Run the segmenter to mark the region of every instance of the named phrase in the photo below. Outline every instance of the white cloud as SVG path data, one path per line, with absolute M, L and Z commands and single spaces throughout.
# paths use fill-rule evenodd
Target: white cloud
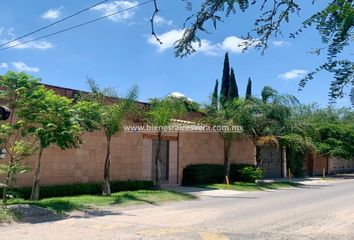
M 235 36 L 230 36 L 225 38 L 222 42 L 218 43 L 213 43 L 210 41 L 205 39 L 201 39 L 200 43 L 196 42 L 192 44 L 194 48 L 197 52 L 206 54 L 207 55 L 221 55 L 228 51 L 228 52 L 238 54 L 243 52 L 244 46 L 241 45 L 248 42 L 246 40 L 242 39 Z M 162 52 L 168 49 L 173 48 L 176 41 L 182 38 L 185 29 L 173 29 L 158 36 L 163 44 L 161 44 L 156 41 L 155 37 L 150 35 L 147 42 L 157 47 L 158 51 Z
M 14 30 L 13 28 L 5 29 L 4 28 L 0 28 L 0 44 L 7 43 L 5 42 L 13 41 L 10 43 L 5 45 L 1 48 L 12 47 L 16 49 L 38 49 L 42 50 L 49 49 L 54 47 L 51 43 L 45 40 L 39 40 L 31 42 L 25 43 L 23 45 L 23 42 L 31 40 L 32 39 L 27 38 L 22 40 L 18 40 L 12 41 L 13 40 L 11 39 L 16 39 L 18 37 L 14 34 Z
M 308 72 L 307 70 L 297 69 L 295 69 L 290 71 L 279 75 L 278 77 L 286 80 L 295 79 L 297 79 L 305 77 Z
M 0 68 L 8 68 L 8 64 L 4 62 L 2 63 L 0 63 Z
M 54 20 L 58 19 L 61 15 L 61 11 L 62 7 L 61 7 L 57 9 L 50 9 L 43 13 L 41 16 L 43 19 Z
M 49 42 L 45 40 L 42 40 L 30 42 L 22 44 L 22 42 L 18 40 L 16 40 L 4 46 L 5 47 L 12 47 L 16 49 L 37 49 L 44 50 L 48 49 L 53 48 L 53 45 Z M 8 40 L 2 40 L 1 43 L 4 43 L 10 41 Z
M 274 46 L 278 47 L 287 46 L 285 45 L 290 45 L 290 43 L 289 42 L 280 40 L 281 41 L 274 41 L 272 42 Z
M 172 20 L 168 20 L 161 16 L 157 15 L 156 15 L 154 19 L 154 23 L 158 25 L 169 25 L 169 26 L 173 25 L 173 21 Z
M 245 47 L 244 44 L 249 43 L 247 40 L 242 39 L 235 36 L 231 36 L 226 38 L 225 39 L 221 44 L 221 47 L 223 51 L 228 51 L 232 53 L 242 53 Z
M 167 96 L 177 98 L 183 98 L 188 99 L 186 100 L 193 102 L 191 101 L 195 101 L 193 99 L 189 98 L 184 94 L 180 92 L 172 92 Z
M 159 39 L 161 40 L 163 44 L 158 43 L 154 36 L 149 35 L 148 42 L 149 43 L 159 48 L 157 50 L 161 52 L 165 50 L 173 47 L 175 42 L 183 36 L 184 29 L 175 29 L 170 31 L 169 31 L 159 35 Z
M 98 11 L 102 13 L 104 15 L 106 15 L 135 6 L 139 4 L 137 1 L 131 1 L 117 0 L 119 1 L 114 1 L 110 3 L 101 4 L 93 8 L 92 10 Z M 133 9 L 118 13 L 107 18 L 114 22 L 121 22 L 126 20 L 131 19 L 134 17 L 135 13 Z
M 23 62 L 21 61 L 17 61 L 19 62 L 13 62 L 12 65 L 17 71 L 32 72 L 39 72 L 39 68 L 37 67 L 30 67 Z

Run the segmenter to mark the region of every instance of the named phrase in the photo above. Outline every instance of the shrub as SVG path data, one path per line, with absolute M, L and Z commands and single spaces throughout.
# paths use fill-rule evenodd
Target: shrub
M 184 168 L 183 173 L 182 185 L 192 185 L 205 184 L 220 183 L 224 182 L 225 178 L 225 170 L 223 165 L 219 164 L 193 164 L 188 166 Z M 255 169 L 254 165 L 244 164 L 231 164 L 230 169 L 230 181 L 254 181 L 250 176 L 246 174 L 242 174 L 242 169 L 246 168 L 250 168 Z
M 203 184 L 218 183 L 223 182 L 224 176 L 224 169 L 223 165 L 215 164 L 198 164 L 194 165 L 188 165 L 188 166 L 184 168 L 183 172 L 182 185 L 192 185 Z
M 48 186 L 44 186 L 40 188 L 40 198 L 62 197 L 66 196 L 89 195 L 98 195 L 102 194 L 102 183 L 78 183 L 80 184 L 58 185 Z M 125 191 L 144 190 L 148 190 L 152 189 L 154 185 L 152 181 L 111 181 L 111 191 L 114 192 Z M 8 194 L 16 198 L 20 198 L 29 199 L 31 192 L 31 188 L 25 187 L 18 187 L 9 189 Z
M 244 181 L 249 182 L 256 182 L 254 181 L 263 177 L 263 173 L 262 169 L 253 167 L 244 167 L 240 172 Z

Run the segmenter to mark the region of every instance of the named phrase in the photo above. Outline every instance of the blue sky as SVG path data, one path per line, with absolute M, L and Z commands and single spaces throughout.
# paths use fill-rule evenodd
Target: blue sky
M 258 9 L 254 7 L 244 14 L 237 10 L 237 14 L 224 19 L 224 23 L 219 24 L 217 30 L 209 28 L 212 34 L 200 33 L 203 45 L 196 54 L 182 59 L 175 57 L 172 46 L 182 31 L 184 20 L 192 13 L 185 10 L 185 2 L 181 0 L 159 0 L 160 12 L 156 21 L 156 31 L 164 43 L 161 47 L 150 35 L 151 31 L 149 22 L 153 9 L 152 3 L 141 7 L 89 25 L 81 28 L 0 52 L 0 75 L 9 70 L 24 70 L 33 75 L 41 78 L 44 83 L 78 89 L 87 90 L 86 76 L 93 78 L 102 86 L 113 86 L 119 93 L 123 93 L 134 84 L 139 85 L 139 99 L 144 102 L 153 97 L 162 97 L 172 92 L 180 92 L 200 103 L 207 103 L 216 79 L 221 79 L 224 52 L 229 51 L 231 65 L 235 69 L 240 95 L 244 95 L 247 79 L 251 77 L 253 84 L 253 91 L 257 96 L 265 85 L 269 85 L 283 93 L 295 94 L 303 103 L 317 102 L 324 105 L 328 102 L 328 89 L 332 76 L 327 73 L 322 73 L 301 92 L 297 92 L 298 82 L 302 75 L 312 70 L 324 61 L 324 56 L 315 56 L 307 53 L 310 49 L 320 46 L 320 39 L 317 32 L 312 29 L 306 31 L 297 39 L 288 39 L 288 34 L 297 30 L 302 20 L 311 15 L 315 10 L 325 6 L 329 1 L 325 0 L 317 1 L 315 5 L 308 3 L 303 5 L 301 15 L 291 17 L 291 23 L 284 25 L 284 37 L 275 38 L 270 41 L 269 49 L 263 55 L 258 51 L 252 49 L 245 53 L 241 53 L 238 43 L 243 35 L 252 27 L 253 19 L 259 15 Z M 6 41 L 48 24 L 91 5 L 99 1 L 79 0 L 75 1 L 63 0 L 39 1 L 12 0 L 1 2 L 0 29 L 0 42 Z M 53 32 L 103 15 L 119 9 L 135 5 L 139 1 L 117 1 L 111 0 L 95 9 L 57 25 L 33 36 L 32 38 Z M 338 101 L 339 106 L 349 106 L 349 98 Z M 199 1 L 193 1 L 196 10 Z

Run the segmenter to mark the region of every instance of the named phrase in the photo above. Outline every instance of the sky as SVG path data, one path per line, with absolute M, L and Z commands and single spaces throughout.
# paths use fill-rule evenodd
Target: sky
M 217 78 L 221 80 L 224 54 L 229 51 L 231 67 L 234 68 L 240 95 L 244 95 L 248 78 L 252 78 L 254 95 L 260 95 L 261 89 L 267 85 L 276 89 L 281 93 L 293 94 L 303 103 L 317 102 L 323 106 L 328 103 L 328 89 L 333 76 L 328 73 L 321 73 L 300 92 L 298 92 L 298 81 L 307 73 L 325 61 L 325 56 L 317 56 L 307 53 L 313 48 L 321 46 L 319 34 L 313 29 L 305 30 L 297 39 L 289 39 L 289 33 L 295 32 L 303 21 L 317 10 L 323 8 L 330 1 L 321 0 L 312 5 L 310 1 L 304 1 L 300 15 L 291 16 L 290 23 L 283 25 L 283 36 L 270 39 L 268 48 L 263 55 L 255 49 L 250 49 L 244 54 L 238 44 L 252 27 L 254 19 L 260 15 L 259 6 L 253 6 L 244 14 L 236 8 L 236 14 L 223 18 L 223 22 L 218 24 L 216 29 L 207 24 L 208 33 L 199 33 L 202 43 L 196 53 L 182 59 L 174 56 L 173 43 L 183 34 L 183 25 L 187 17 L 197 10 L 200 0 L 193 1 L 193 11 L 187 11 L 185 0 L 158 0 L 160 12 L 155 19 L 155 30 L 162 41 L 162 46 L 151 36 L 150 19 L 154 9 L 152 3 L 147 4 L 79 28 L 9 49 L 0 51 L 0 74 L 4 74 L 9 70 L 26 72 L 42 79 L 42 83 L 83 90 L 87 90 L 86 77 L 94 79 L 101 87 L 113 87 L 120 94 L 124 94 L 134 84 L 139 86 L 139 101 L 146 101 L 150 98 L 163 97 L 172 92 L 180 92 L 200 103 L 208 103 Z M 54 0 L 48 1 L 34 0 L 30 1 L 18 0 L 0 2 L 0 44 L 37 29 L 99 2 L 99 0 Z M 116 11 L 134 6 L 143 1 L 133 0 L 109 1 L 66 21 L 13 43 L 13 45 L 45 35 Z M 350 106 L 349 96 L 338 101 L 337 106 Z

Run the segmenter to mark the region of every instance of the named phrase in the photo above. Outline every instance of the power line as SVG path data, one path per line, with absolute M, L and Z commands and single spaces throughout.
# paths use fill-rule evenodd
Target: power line
M 45 35 L 26 41 L 20 43 L 15 45 L 12 45 L 8 47 L 0 48 L 0 52 L 1 51 L 13 48 L 35 41 L 48 37 L 55 35 L 74 29 L 93 23 L 98 21 L 112 16 L 129 10 L 136 8 L 140 6 L 145 5 L 154 1 L 155 0 L 150 0 L 138 4 L 128 8 L 111 13 L 95 19 L 70 27 L 66 28 L 62 30 L 58 31 Z
M 109 0 L 104 0 L 86 8 L 66 17 L 38 29 L 26 34 L 11 40 L 0 44 L 0 47 L 2 47 L 9 44 L 24 38 L 31 35 L 39 32 L 43 30 L 58 24 L 60 23 L 76 16 L 97 6 L 102 4 L 108 1 Z

